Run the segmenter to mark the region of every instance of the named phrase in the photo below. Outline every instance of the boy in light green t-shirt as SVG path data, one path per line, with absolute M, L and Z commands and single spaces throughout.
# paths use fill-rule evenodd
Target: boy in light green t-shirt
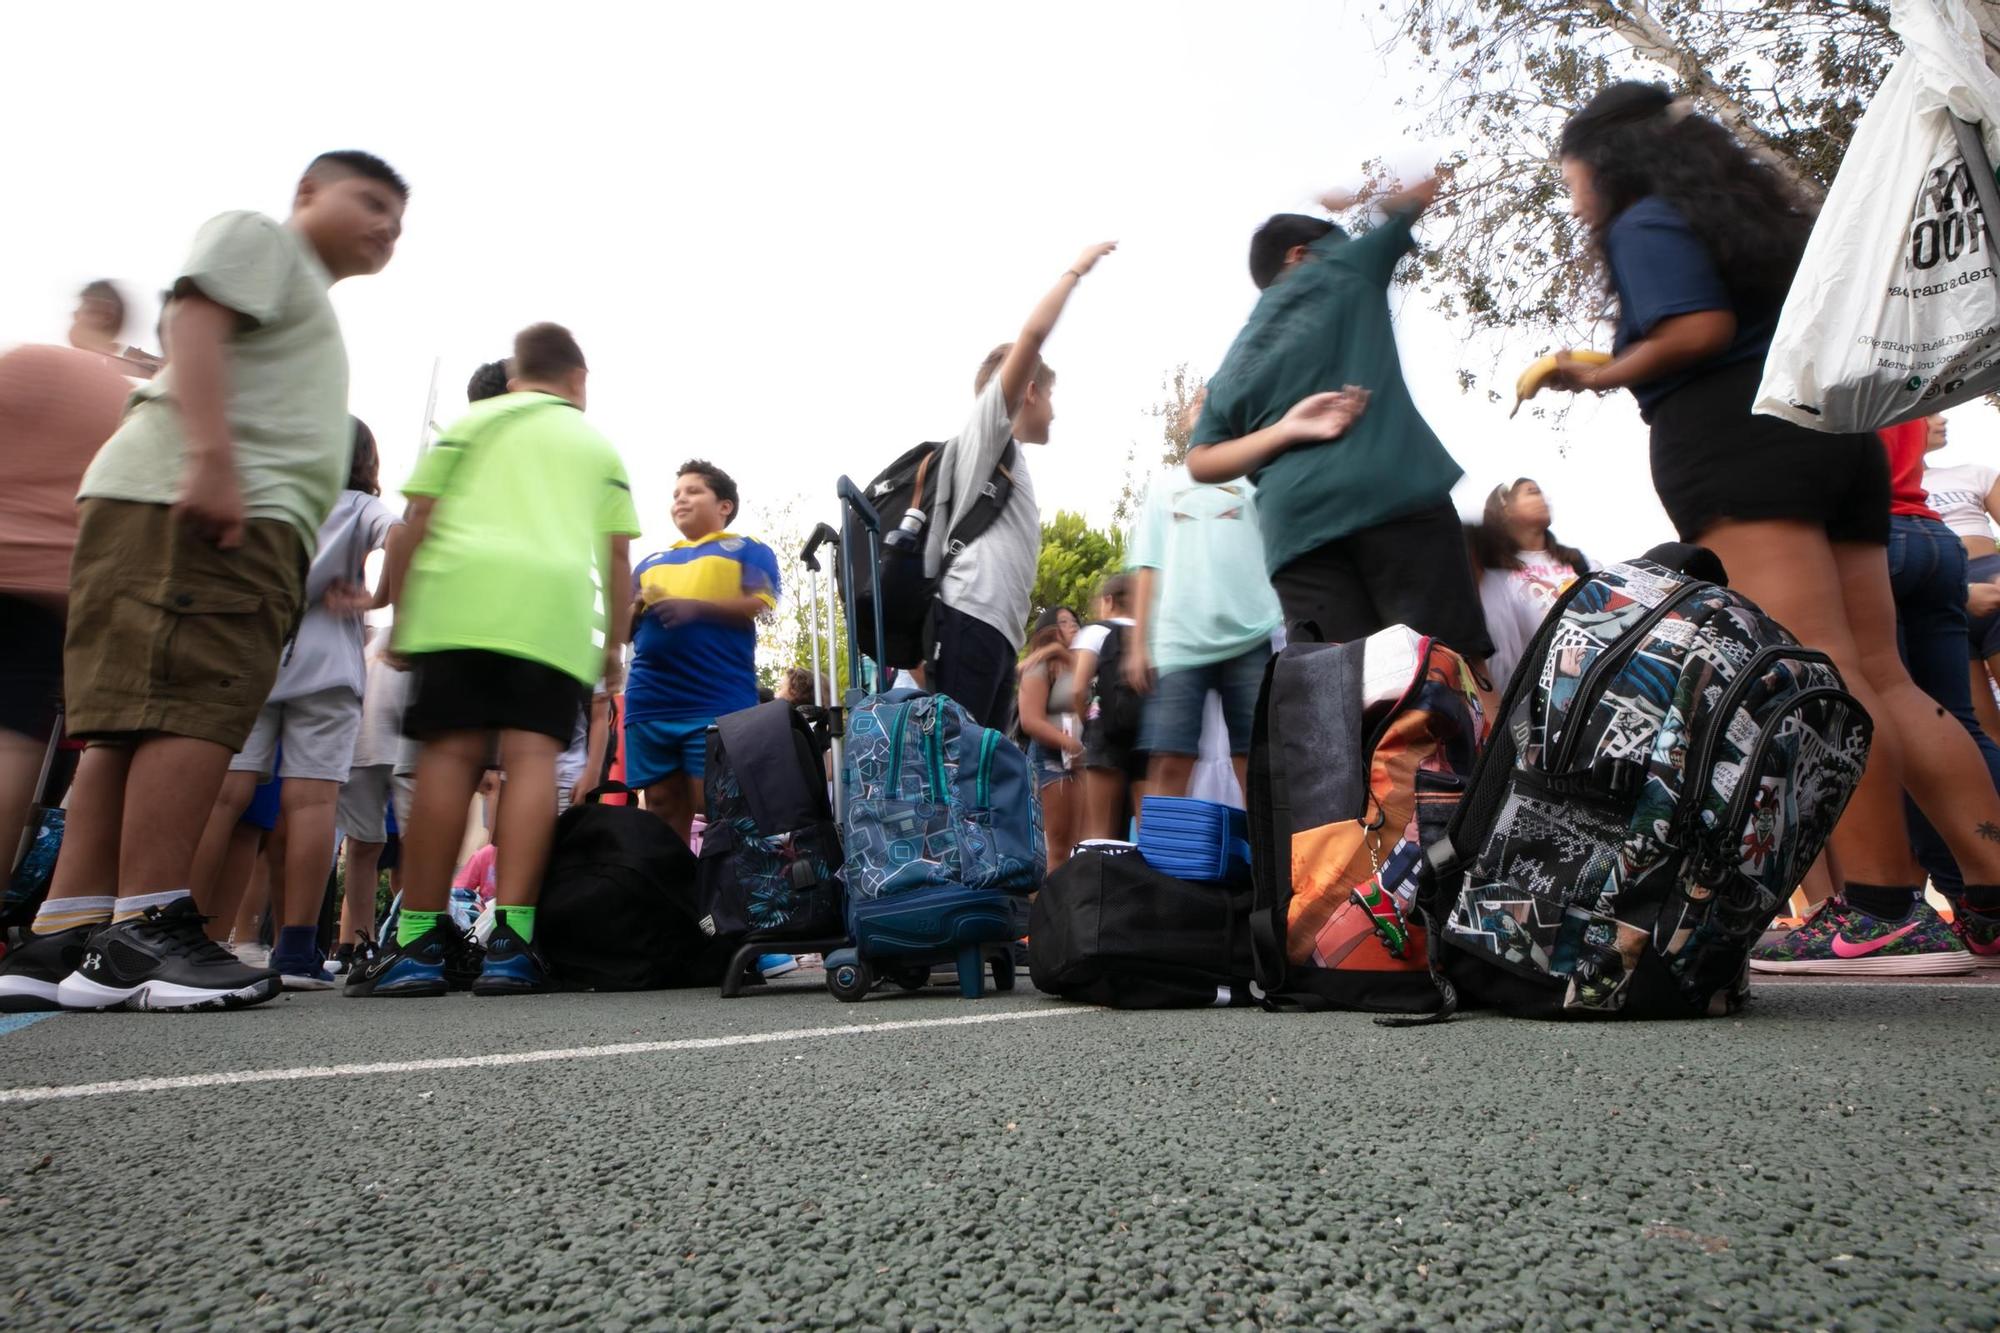
M 422 744 L 410 823 L 403 835 L 404 903 L 393 948 L 349 974 L 347 995 L 439 995 L 447 989 L 446 968 L 462 944 L 445 909 L 465 814 L 497 738 L 509 793 L 500 806 L 494 841 L 506 849 L 498 864 L 497 920 L 473 994 L 521 994 L 546 988 L 546 968 L 533 945 L 535 909 L 553 831 L 557 759 L 570 741 L 600 677 L 616 683 L 626 634 L 629 541 L 640 527 L 618 451 L 583 416 L 588 370 L 575 338 L 557 324 L 538 324 L 516 336 L 508 393 L 481 403 L 442 435 L 406 484 L 414 549 L 395 627 L 395 651 L 409 659 L 417 679 L 403 729 Z

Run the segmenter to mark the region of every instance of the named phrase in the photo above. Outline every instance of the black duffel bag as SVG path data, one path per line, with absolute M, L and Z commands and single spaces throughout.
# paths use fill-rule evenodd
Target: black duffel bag
M 1152 868 L 1135 852 L 1091 851 L 1079 852 L 1048 878 L 1032 907 L 1029 944 L 1031 977 L 1039 990 L 1064 999 L 1130 1009 L 1231 1006 L 1251 1004 L 1250 981 L 1254 971 L 1248 922 L 1252 894 L 1248 882 L 1186 882 Z
M 658 816 L 635 807 L 601 804 L 602 795 L 624 790 L 622 784 L 608 783 L 559 817 L 537 912 L 535 943 L 549 965 L 554 983 L 565 989 L 623 991 L 718 984 L 725 960 L 697 923 L 695 855 Z

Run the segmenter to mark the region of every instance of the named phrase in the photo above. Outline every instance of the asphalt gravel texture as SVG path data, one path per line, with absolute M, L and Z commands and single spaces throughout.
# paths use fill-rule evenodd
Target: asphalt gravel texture
M 0 1031 L 0 1089 L 766 1034 L 1007 1013 L 1050 1015 L 974 1026 L 918 1027 L 531 1062 L 0 1102 L 0 1326 L 8 1329 L 1083 1328 L 1847 1329 L 2000 1327 L 2000 985 L 1765 984 L 1740 1018 L 1685 1024 L 1568 1025 L 1469 1015 L 1442 1027 L 1390 1031 L 1354 1014 L 1076 1011 L 1029 991 L 967 1003 L 947 989 L 838 1005 L 809 976 L 733 1002 L 706 992 L 395 1001 L 304 994 L 236 1013 L 65 1015 Z

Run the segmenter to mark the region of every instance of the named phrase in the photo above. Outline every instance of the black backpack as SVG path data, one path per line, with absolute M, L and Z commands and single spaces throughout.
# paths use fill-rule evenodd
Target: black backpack
M 1123 665 L 1126 632 L 1130 627 L 1101 622 L 1109 631 L 1099 651 L 1093 693 L 1097 702 L 1099 724 L 1105 738 L 1129 746 L 1137 742 L 1143 713 L 1143 700 L 1126 680 Z
M 708 733 L 704 789 L 707 814 L 698 870 L 699 924 L 705 934 L 733 946 L 750 939 L 811 940 L 844 935 L 843 852 L 828 793 L 825 739 L 788 702 L 774 701 L 720 717 Z
M 1253 965 L 1249 919 L 1252 891 L 1246 882 L 1200 882 L 1180 880 L 1152 867 L 1135 851 L 1109 852 L 1081 851 L 1050 876 L 1033 904 L 1029 928 L 1030 975 L 1039 990 L 1065 999 L 1129 1009 L 1249 1005 Z
M 697 923 L 694 855 L 656 815 L 631 806 L 602 805 L 596 798 L 623 785 L 607 784 L 559 817 L 537 912 L 536 942 L 558 984 L 566 988 L 614 991 L 717 984 L 722 962 Z
M 880 553 L 879 588 L 887 660 L 880 665 L 902 669 L 922 665 L 928 655 L 930 610 L 946 569 L 957 554 L 985 533 L 1003 511 L 1012 494 L 1018 447 L 1011 440 L 982 492 L 965 513 L 955 515 L 938 576 L 928 578 L 923 571 L 927 534 L 921 527 L 908 544 L 885 540 Z M 902 454 L 867 485 L 865 495 L 881 517 L 885 539 L 893 534 L 911 509 L 923 512 L 926 524 L 936 518 L 940 502 L 936 475 L 945 444 L 927 441 Z M 860 549 L 852 553 L 843 584 L 853 592 L 856 626 L 876 623 L 877 572 Z

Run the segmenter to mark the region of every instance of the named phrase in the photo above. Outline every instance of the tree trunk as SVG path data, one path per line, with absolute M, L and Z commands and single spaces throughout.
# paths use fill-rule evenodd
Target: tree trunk
M 1711 78 L 1695 54 L 1678 45 L 1671 31 L 1654 15 L 1645 0 L 1606 0 L 1603 6 L 1607 28 L 1631 45 L 1640 55 L 1670 68 L 1752 153 L 1769 163 L 1815 206 L 1824 202 L 1825 188 L 1803 172 L 1789 156 L 1778 149 L 1757 126 L 1748 109 Z M 1974 0 L 1976 7 L 1991 11 L 1996 33 L 2000 33 L 2000 5 L 1990 0 Z

